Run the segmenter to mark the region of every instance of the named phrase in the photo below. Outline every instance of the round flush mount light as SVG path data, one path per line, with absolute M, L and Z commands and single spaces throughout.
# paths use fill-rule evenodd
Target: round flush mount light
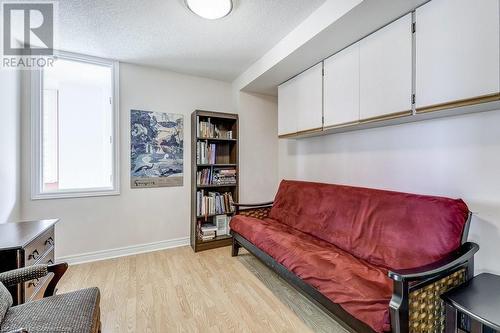
M 187 8 L 197 15 L 203 18 L 213 20 L 222 18 L 230 14 L 233 8 L 232 0 L 185 0 Z

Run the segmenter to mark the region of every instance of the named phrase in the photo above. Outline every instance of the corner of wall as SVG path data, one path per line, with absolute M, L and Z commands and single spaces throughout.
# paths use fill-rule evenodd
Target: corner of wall
M 278 147 L 277 124 L 277 97 L 251 93 L 240 91 L 237 86 L 233 83 L 233 100 L 234 106 L 240 118 L 240 180 L 241 186 L 240 201 L 245 202 L 259 202 L 269 200 L 274 197 L 279 182 L 278 175 Z
M 20 174 L 20 158 L 21 136 L 20 132 L 21 106 L 21 70 L 4 70 L 0 72 L 0 81 L 2 88 L 0 91 L 0 108 L 2 111 L 2 120 L 0 134 L 0 148 L 2 151 L 2 169 L 0 172 L 0 182 L 2 185 L 0 191 L 0 223 L 2 223 L 19 220 L 21 215 L 20 202 L 21 195 Z

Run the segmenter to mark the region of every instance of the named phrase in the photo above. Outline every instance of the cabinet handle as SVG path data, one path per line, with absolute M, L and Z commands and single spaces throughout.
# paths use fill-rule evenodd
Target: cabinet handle
M 35 260 L 39 258 L 39 253 L 36 248 L 28 257 L 28 259 L 33 259 Z
M 52 237 L 49 237 L 45 242 L 46 247 L 48 245 L 53 245 L 54 243 L 54 241 Z
M 53 260 L 51 259 L 49 259 L 47 263 L 47 264 L 51 265 L 49 264 L 53 264 Z

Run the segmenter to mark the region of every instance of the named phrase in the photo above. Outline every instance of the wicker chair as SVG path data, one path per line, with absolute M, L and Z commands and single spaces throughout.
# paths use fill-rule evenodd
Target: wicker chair
M 98 288 L 90 288 L 64 294 L 54 295 L 55 288 L 58 282 L 69 266 L 65 263 L 53 265 L 36 265 L 1 273 L 0 274 L 0 333 L 19 333 L 23 332 L 36 333 L 60 333 L 64 332 L 81 333 L 100 333 L 100 294 Z M 42 299 L 15 306 L 12 306 L 12 298 L 6 287 L 45 277 L 49 274 L 53 274 Z

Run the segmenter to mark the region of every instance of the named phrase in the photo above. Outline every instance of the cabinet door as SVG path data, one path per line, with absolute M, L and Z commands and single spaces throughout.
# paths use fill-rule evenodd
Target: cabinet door
M 278 135 L 283 135 L 292 134 L 297 132 L 297 105 L 296 98 L 297 100 L 296 86 L 292 80 L 284 83 L 278 87 Z
M 434 0 L 416 10 L 416 107 L 419 108 L 497 93 L 500 91 L 500 74 L 499 63 L 500 59 L 499 32 L 499 0 Z
M 412 107 L 411 99 L 412 91 L 412 23 L 411 14 L 408 14 L 364 39 L 360 43 L 360 119 L 365 119 L 407 111 L 411 111 Z
M 302 73 L 296 78 L 297 100 L 297 106 L 298 122 L 297 126 L 298 132 L 322 128 L 323 124 L 323 63 L 320 63 Z
M 338 53 L 324 61 L 324 127 L 334 126 L 344 124 L 351 123 L 359 120 L 359 92 L 360 86 L 359 77 L 360 73 L 359 69 L 359 42 Z
M 322 72 L 323 64 L 319 63 L 292 79 L 279 86 L 278 91 L 278 111 L 279 135 L 284 135 L 314 129 L 322 128 L 323 106 L 322 108 L 323 82 Z

